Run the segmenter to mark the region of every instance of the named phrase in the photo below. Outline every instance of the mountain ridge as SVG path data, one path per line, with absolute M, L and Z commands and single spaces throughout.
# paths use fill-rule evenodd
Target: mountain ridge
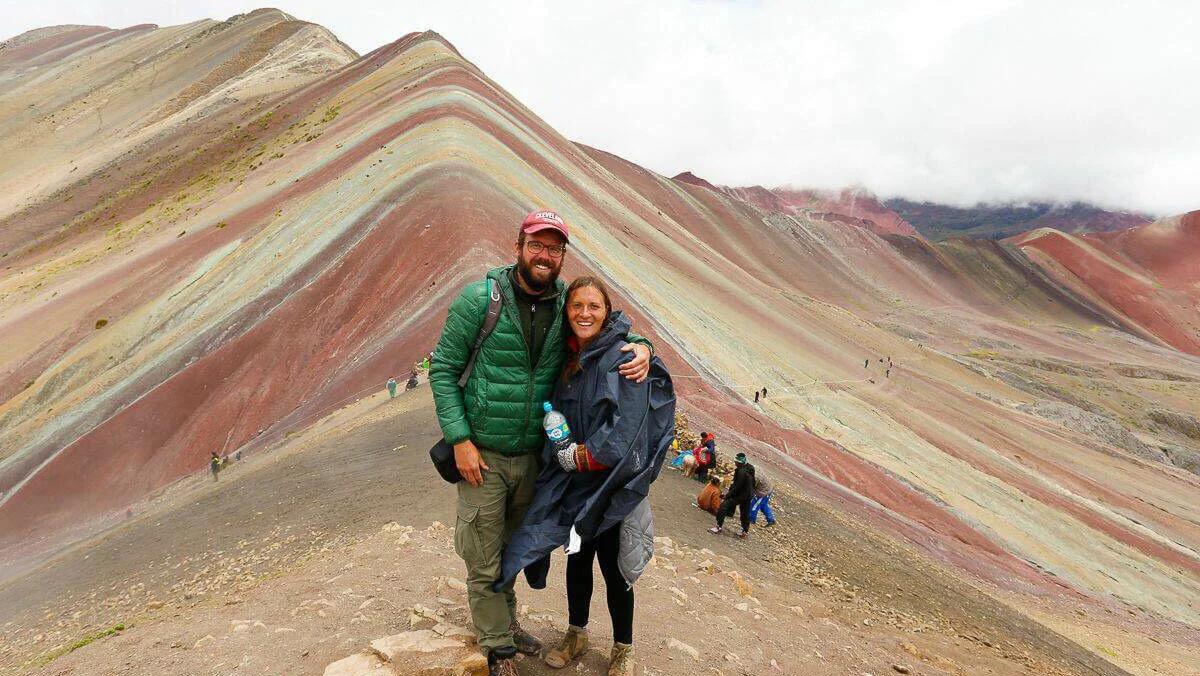
M 721 192 L 750 203 L 767 212 L 794 213 L 802 211 L 822 217 L 840 219 L 881 234 L 919 235 L 935 241 L 956 237 L 974 237 L 1000 240 L 1043 227 L 1051 227 L 1068 233 L 1118 231 L 1149 223 L 1154 220 L 1151 216 L 1130 211 L 1114 211 L 1080 201 L 1060 202 L 981 202 L 969 208 L 927 201 L 920 202 L 901 197 L 881 199 L 866 187 L 849 187 L 838 190 L 824 190 L 786 185 L 770 188 L 760 186 L 730 187 L 718 186 L 686 170 L 672 179 Z

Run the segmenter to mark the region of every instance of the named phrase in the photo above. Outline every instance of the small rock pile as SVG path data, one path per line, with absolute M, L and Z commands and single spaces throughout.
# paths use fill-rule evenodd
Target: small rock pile
M 685 413 L 676 412 L 675 436 L 680 449 L 688 449 L 693 448 L 699 444 L 699 436 L 690 430 L 689 422 Z

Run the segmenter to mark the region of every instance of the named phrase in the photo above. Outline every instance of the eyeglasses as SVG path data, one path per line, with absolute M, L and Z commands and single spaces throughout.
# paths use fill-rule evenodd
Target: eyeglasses
M 551 258 L 561 258 L 565 253 L 567 249 L 567 245 L 544 245 L 543 243 L 533 240 L 527 240 L 525 246 L 530 253 L 536 256 L 545 250 Z

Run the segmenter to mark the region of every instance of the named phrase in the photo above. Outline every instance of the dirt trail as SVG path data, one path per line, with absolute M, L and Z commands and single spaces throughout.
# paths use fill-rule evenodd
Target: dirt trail
M 278 448 L 243 461 L 226 472 L 219 483 L 196 477 L 111 532 L 69 550 L 37 571 L 0 587 L 0 669 L 7 673 L 76 674 L 253 673 L 320 674 L 327 664 L 360 650 L 372 639 L 409 629 L 411 607 L 442 608 L 450 620 L 466 623 L 463 595 L 446 587 L 443 578 L 464 576 L 449 540 L 453 517 L 453 491 L 428 469 L 425 451 L 439 435 L 426 387 L 391 400 L 379 396 L 355 403 Z M 1125 673 L 955 578 L 923 563 L 906 548 L 843 521 L 823 506 L 786 491 L 780 497 L 780 528 L 756 531 L 748 542 L 705 533 L 711 518 L 689 505 L 699 485 L 667 470 L 651 492 L 661 541 L 655 565 L 639 585 L 636 643 L 647 674 L 690 673 L 700 666 L 667 642 L 673 638 L 695 647 L 708 673 L 894 673 L 893 664 L 924 674 Z M 555 639 L 566 608 L 559 560 L 545 593 L 519 587 L 526 623 L 549 642 Z M 602 593 L 594 601 L 593 648 L 584 665 L 600 669 L 610 641 Z M 118 624 L 126 628 L 52 660 L 53 656 Z M 728 572 L 736 571 L 750 583 L 750 597 L 741 596 Z M 524 673 L 543 673 L 530 661 Z

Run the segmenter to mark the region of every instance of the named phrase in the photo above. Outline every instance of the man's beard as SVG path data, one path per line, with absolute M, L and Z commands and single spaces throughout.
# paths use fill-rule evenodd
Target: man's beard
M 550 264 L 550 271 L 548 279 L 544 282 L 539 282 L 534 278 L 533 263 L 536 261 L 527 261 L 523 258 L 518 260 L 517 271 L 525 285 L 537 294 L 541 294 L 553 285 L 558 277 L 561 265 L 555 267 L 552 261 Z

